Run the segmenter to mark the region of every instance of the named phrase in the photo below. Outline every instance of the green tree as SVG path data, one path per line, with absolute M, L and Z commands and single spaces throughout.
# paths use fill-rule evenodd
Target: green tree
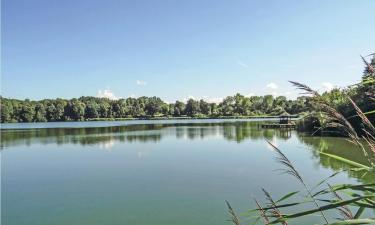
M 70 100 L 58 99 L 51 99 L 36 101 L 1 98 L 1 122 L 9 122 L 13 121 L 24 122 L 32 122 L 74 120 L 82 120 L 94 118 L 122 118 L 129 117 L 142 118 L 146 116 L 158 116 L 160 115 L 177 117 L 186 115 L 196 117 L 204 115 L 211 117 L 223 116 L 260 115 L 270 113 L 274 115 L 285 111 L 292 114 L 300 113 L 307 110 L 308 98 L 304 97 L 300 97 L 295 100 L 287 100 L 286 97 L 280 96 L 274 99 L 271 95 L 246 97 L 240 94 L 233 96 L 228 96 L 219 104 L 213 103 L 209 103 L 203 100 L 196 100 L 190 99 L 186 104 L 180 101 L 173 104 L 167 104 L 157 97 L 146 97 L 111 100 L 106 98 L 86 97 L 75 98 Z M 369 98 L 359 94 L 359 89 L 355 89 L 341 90 L 337 89 L 323 94 L 322 98 L 330 101 L 347 115 L 350 113 L 347 106 L 347 102 L 342 101 L 344 94 L 350 94 L 356 101 L 360 102 L 359 97 L 364 98 Z M 365 109 L 370 106 L 365 104 L 358 104 Z M 367 87 L 367 90 L 372 90 Z
M 1 97 L 1 110 L 0 108 L 1 114 L 1 121 L 2 123 L 7 122 L 12 122 L 13 114 L 14 112 L 12 102 L 8 100 Z
M 89 101 L 88 103 L 87 101 L 85 108 L 84 107 L 84 112 L 85 118 L 98 118 L 99 116 L 99 105 L 94 101 Z
M 76 99 L 72 99 L 67 105 L 66 110 L 67 108 L 65 115 L 66 113 L 67 118 L 70 119 L 78 121 L 78 120 L 82 120 L 84 119 L 85 111 L 85 104 L 82 102 Z
M 185 105 L 184 103 L 180 101 L 176 101 L 174 111 L 174 116 L 180 116 L 184 114 L 185 110 Z
M 113 115 L 112 116 L 116 118 L 125 118 L 128 110 L 126 102 L 126 100 L 122 99 L 114 101 L 113 101 L 111 106 L 112 110 L 111 110 Z
M 24 105 L 23 104 L 19 115 L 19 121 L 22 122 L 33 122 L 35 111 L 33 105 L 28 101 L 26 101 Z
M 147 115 L 154 116 L 156 114 L 161 113 L 163 103 L 161 99 L 156 97 L 151 97 L 153 98 L 148 99 L 148 101 L 145 106 L 145 110 L 147 114 Z
M 190 116 L 194 116 L 200 113 L 200 111 L 199 102 L 193 99 L 189 99 L 187 102 L 185 110 L 186 115 Z
M 219 113 L 218 105 L 215 103 L 210 103 L 210 108 L 212 117 L 213 116 L 219 116 L 220 112 Z
M 230 116 L 233 115 L 234 112 L 235 98 L 231 96 L 229 96 L 225 98 L 219 105 L 222 115 L 226 116 Z
M 46 113 L 46 119 L 49 121 L 56 121 L 55 115 L 56 111 L 56 108 L 54 104 L 52 103 L 54 102 L 49 102 L 48 104 L 47 102 Z
M 35 114 L 34 121 L 37 122 L 47 122 L 46 115 L 46 111 L 44 105 L 40 103 L 37 103 L 35 106 Z
M 99 102 L 99 106 L 98 111 L 99 117 L 104 118 L 111 118 L 112 116 L 112 108 L 110 104 L 107 100 L 103 100 Z
M 174 115 L 175 105 L 176 104 L 171 103 L 167 106 L 169 107 L 169 112 L 168 110 L 169 114 L 167 115 L 172 116 Z
M 279 96 L 275 98 L 274 104 L 277 106 L 279 106 L 284 109 L 286 105 L 287 101 L 287 98 L 284 96 Z
M 262 110 L 266 113 L 267 113 L 272 110 L 273 104 L 274 99 L 272 95 L 266 95 L 265 97 L 264 95 L 262 106 Z
M 55 100 L 54 104 L 55 106 L 54 121 L 62 121 L 66 118 L 64 116 L 65 110 L 65 108 L 67 105 L 68 104 L 66 100 L 60 99 L 59 98 Z
M 199 103 L 199 107 L 202 114 L 207 115 L 211 115 L 211 105 L 205 101 L 204 100 L 200 100 Z

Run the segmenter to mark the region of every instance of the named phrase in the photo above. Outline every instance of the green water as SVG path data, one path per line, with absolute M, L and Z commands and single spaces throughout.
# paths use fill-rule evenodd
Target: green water
M 312 185 L 336 171 L 347 167 L 346 165 L 334 160 L 323 157 L 317 153 L 319 149 L 361 162 L 366 163 L 363 155 L 348 142 L 341 138 L 315 138 L 292 131 L 262 130 L 256 121 L 194 121 L 164 121 L 126 123 L 108 122 L 74 123 L 27 124 L 3 125 L 1 132 L 1 181 L 2 225 L 120 225 L 191 224 L 214 225 L 229 224 L 224 200 L 228 200 L 239 213 L 255 206 L 251 198 L 263 199 L 261 188 L 265 188 L 277 198 L 284 194 L 301 188 L 294 178 L 280 174 L 276 170 L 282 167 L 274 161 L 275 154 L 266 143 L 267 138 L 281 149 L 294 163 L 307 182 Z M 351 173 L 344 173 L 334 178 L 333 182 L 344 182 L 357 183 L 375 181 L 374 176 Z M 314 216 L 304 219 L 303 224 L 320 223 L 320 217 Z

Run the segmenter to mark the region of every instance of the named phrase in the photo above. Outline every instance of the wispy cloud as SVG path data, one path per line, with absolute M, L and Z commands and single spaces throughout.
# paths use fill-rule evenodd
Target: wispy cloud
M 239 59 L 236 63 L 240 66 L 244 68 L 249 68 L 249 65 L 240 60 Z
M 140 86 L 144 86 L 148 84 L 146 83 L 148 82 L 140 80 L 136 80 L 136 84 Z
M 96 96 L 100 98 L 107 98 L 112 100 L 116 100 L 120 98 L 116 96 L 115 95 L 112 91 L 113 90 L 107 89 L 103 89 L 105 90 L 98 90 L 97 94 Z
M 272 82 L 266 85 L 266 87 L 270 89 L 278 89 L 278 85 Z

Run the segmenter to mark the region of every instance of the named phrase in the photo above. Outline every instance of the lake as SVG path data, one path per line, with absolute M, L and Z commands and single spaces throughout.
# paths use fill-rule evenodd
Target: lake
M 346 140 L 342 138 L 315 137 L 294 131 L 285 131 L 259 128 L 260 121 L 251 120 L 192 120 L 97 122 L 73 122 L 18 124 L 2 124 L 1 135 L 1 184 L 2 222 L 6 225 L 123 225 L 127 224 L 136 225 L 174 224 L 185 225 L 214 225 L 229 224 L 225 199 L 240 213 L 254 207 L 253 198 L 264 201 L 261 188 L 266 188 L 276 199 L 288 192 L 303 189 L 296 180 L 275 170 L 282 168 L 275 160 L 275 151 L 266 143 L 267 139 L 280 148 L 290 159 L 309 185 L 313 185 L 337 171 L 349 167 L 342 163 L 319 154 L 318 149 L 352 159 L 358 162 L 367 163 L 362 154 Z M 332 184 L 336 182 L 359 183 L 374 181 L 375 177 L 356 173 L 343 173 L 333 179 Z M 320 222 L 320 217 L 313 216 L 304 219 L 303 224 L 311 224 Z

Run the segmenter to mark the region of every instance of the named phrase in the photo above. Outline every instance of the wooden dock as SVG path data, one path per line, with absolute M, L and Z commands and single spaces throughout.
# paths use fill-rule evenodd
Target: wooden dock
M 261 127 L 267 129 L 267 128 L 274 129 L 296 129 L 296 124 L 291 120 L 294 118 L 296 118 L 296 116 L 290 115 L 287 113 L 284 114 L 279 116 L 279 123 L 265 123 L 261 125 Z
M 287 124 L 273 123 L 269 123 L 267 124 L 262 124 L 261 127 L 263 128 L 280 129 L 295 129 L 296 127 L 296 125 L 294 124 Z

